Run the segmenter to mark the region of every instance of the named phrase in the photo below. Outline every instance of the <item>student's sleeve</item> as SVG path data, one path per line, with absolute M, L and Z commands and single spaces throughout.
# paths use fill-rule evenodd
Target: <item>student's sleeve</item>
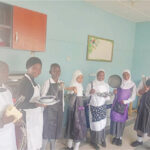
M 129 104 L 129 103 L 134 101 L 136 97 L 136 85 L 134 84 L 132 91 L 131 97 L 127 100 L 124 101 L 124 104 Z
M 107 93 L 109 93 L 110 89 L 109 90 L 109 86 L 110 85 L 106 84 L 107 89 Z M 108 101 L 110 100 L 110 96 L 108 96 L 105 98 L 107 102 Z
M 41 96 L 46 96 L 50 86 L 49 81 L 48 79 L 47 82 L 46 80 L 42 88 L 41 92 Z
M 90 96 L 91 85 L 90 82 L 87 86 L 85 94 L 86 96 Z

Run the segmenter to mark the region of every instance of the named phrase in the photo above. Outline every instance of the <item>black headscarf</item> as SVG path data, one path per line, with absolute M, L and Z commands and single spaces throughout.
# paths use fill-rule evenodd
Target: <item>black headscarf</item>
M 32 57 L 28 59 L 26 63 L 26 68 L 28 69 L 35 64 L 41 64 L 42 66 L 42 64 L 41 60 L 37 57 Z

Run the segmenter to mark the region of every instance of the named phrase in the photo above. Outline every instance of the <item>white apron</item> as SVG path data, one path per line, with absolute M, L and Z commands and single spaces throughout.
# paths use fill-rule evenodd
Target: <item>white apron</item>
M 92 115 L 89 107 L 89 113 L 90 129 L 93 131 L 100 131 L 104 129 L 106 125 L 106 118 L 103 119 L 99 121 L 93 122 L 92 119 Z M 92 95 L 91 97 L 90 104 L 91 106 L 95 106 L 95 107 L 99 106 L 99 107 L 104 105 L 106 103 L 106 99 L 103 97 L 98 96 L 96 95 Z M 104 85 L 104 86 L 102 85 L 100 86 L 95 87 L 93 88 L 97 91 L 96 92 L 104 93 L 102 92 L 108 92 L 108 88 Z
M 26 121 L 27 137 L 27 146 L 28 150 L 36 150 L 41 148 L 42 146 L 42 141 L 43 125 L 43 109 L 40 107 L 32 109 L 25 109 L 26 113 Z M 30 81 L 34 89 L 34 92 L 32 97 L 31 100 L 36 97 L 39 97 L 40 95 L 40 89 L 38 85 L 36 86 L 34 86 L 32 81 L 30 77 L 26 74 L 25 75 Z
M 4 124 L 3 128 L 0 128 L 0 150 L 17 150 L 16 143 L 15 128 L 13 123 L 10 123 L 5 125 Z M 7 90 L 4 92 L 0 92 L 0 117 L 1 119 L 3 112 L 4 114 L 4 111 L 8 105 L 13 105 L 11 93 Z

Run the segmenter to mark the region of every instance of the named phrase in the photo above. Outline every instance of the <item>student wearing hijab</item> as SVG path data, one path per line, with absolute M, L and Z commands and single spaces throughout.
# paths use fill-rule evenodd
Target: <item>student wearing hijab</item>
M 110 100 L 110 96 L 106 95 L 108 96 L 104 97 L 100 95 L 97 94 L 100 93 L 109 93 L 109 85 L 104 81 L 105 75 L 105 74 L 104 70 L 100 69 L 97 73 L 96 75 L 96 79 L 87 86 L 86 92 L 86 96 L 91 96 L 89 104 L 89 118 L 90 122 L 91 136 L 91 142 L 93 146 L 94 146 L 96 150 L 100 149 L 99 148 L 98 144 L 100 144 L 104 147 L 106 147 L 106 141 L 105 143 L 106 134 L 105 136 L 106 118 L 106 101 L 109 100 Z
M 141 96 L 140 103 L 138 107 L 137 115 L 134 127 L 135 131 L 136 129 L 137 135 L 137 140 L 131 143 L 131 145 L 132 147 L 136 147 L 143 144 L 143 140 L 144 134 L 148 134 L 146 135 L 150 136 L 150 79 L 147 79 L 146 84 L 142 86 L 141 87 L 142 83 L 140 83 L 137 91 L 138 95 L 140 95 Z
M 70 87 L 75 87 L 76 89 L 77 90 L 73 90 L 75 91 L 70 93 L 69 104 L 69 112 L 67 118 L 66 136 L 69 140 L 68 141 L 68 145 L 67 150 L 78 150 L 80 145 L 80 142 L 86 138 L 86 123 L 85 112 L 83 102 L 83 88 L 82 84 L 83 80 L 83 73 L 82 75 L 81 71 L 78 70 L 74 72 Z M 74 143 L 74 147 L 73 145 Z
M 40 59 L 37 57 L 32 57 L 27 60 L 26 65 L 27 72 L 24 76 L 19 85 L 18 90 L 17 99 L 21 98 L 24 100 L 20 105 L 19 103 L 18 107 L 23 110 L 24 114 L 24 119 L 26 123 L 27 137 L 27 150 L 38 150 L 41 148 L 42 144 L 42 140 L 43 122 L 43 109 L 40 107 L 44 107 L 44 105 L 36 103 L 34 100 L 39 98 L 40 96 L 40 88 L 38 84 L 33 80 L 40 75 L 42 67 L 42 63 Z
M 121 146 L 122 144 L 122 138 L 125 125 L 126 121 L 128 118 L 128 109 L 129 103 L 135 100 L 136 94 L 136 87 L 135 83 L 131 80 L 131 74 L 129 70 L 124 70 L 122 75 L 123 77 L 121 87 L 116 90 L 115 91 L 115 97 L 112 105 L 110 117 L 111 118 L 110 131 L 111 135 L 114 136 L 113 141 L 112 139 L 112 144 L 117 144 L 115 145 Z M 121 110 L 119 109 L 120 107 L 121 109 Z
M 13 116 L 9 116 L 5 115 L 5 111 L 8 105 L 13 105 L 12 96 L 9 90 L 6 88 L 5 83 L 7 81 L 8 77 L 8 71 L 9 73 L 8 65 L 4 62 L 0 61 L 0 150 L 17 150 L 16 143 L 15 129 L 14 124 L 13 122 L 15 118 Z

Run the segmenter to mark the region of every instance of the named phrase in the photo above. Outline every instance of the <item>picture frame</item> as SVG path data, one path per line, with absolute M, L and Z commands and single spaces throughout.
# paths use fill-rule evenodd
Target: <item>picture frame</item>
M 96 61 L 103 61 L 110 62 L 112 61 L 113 53 L 114 41 L 112 40 L 102 38 L 90 35 L 88 35 L 88 40 L 87 55 L 87 60 Z

